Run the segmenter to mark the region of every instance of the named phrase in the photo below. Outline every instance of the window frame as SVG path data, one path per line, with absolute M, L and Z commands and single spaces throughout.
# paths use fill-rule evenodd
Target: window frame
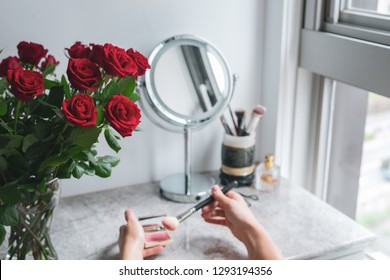
M 346 0 L 329 0 L 325 2 L 324 12 L 326 13 L 322 28 L 322 30 L 328 32 L 373 42 L 386 45 L 390 45 L 390 16 L 386 16 L 357 9 L 349 9 L 348 4 Z
M 299 141 L 294 141 L 293 147 L 300 152 L 295 155 L 306 154 L 303 160 L 297 161 L 294 155 L 290 164 L 297 170 L 308 169 L 311 174 L 305 178 L 305 172 L 292 172 L 292 178 L 335 207 L 351 217 L 355 217 L 360 175 L 360 168 L 367 102 L 367 91 L 372 91 L 389 97 L 390 80 L 384 73 L 390 73 L 390 42 L 388 33 L 379 32 L 384 36 L 379 43 L 374 40 L 363 40 L 361 35 L 366 33 L 373 38 L 377 36 L 378 31 L 371 32 L 369 28 L 353 27 L 358 34 L 353 35 L 338 31 L 341 25 L 338 21 L 339 14 L 334 10 L 340 3 L 339 1 L 313 0 L 305 0 L 305 20 L 301 33 L 299 66 L 304 75 L 299 75 L 298 80 L 301 90 L 296 93 L 298 97 L 304 95 L 311 100 L 304 107 L 312 121 L 307 125 L 305 147 L 299 145 Z M 301 119 L 296 118 L 294 126 L 299 128 Z M 354 118 L 351 119 L 351 111 L 344 108 L 354 108 Z M 295 129 L 294 135 L 298 134 L 299 130 Z M 338 120 L 350 120 L 345 123 Z M 308 110 L 308 106 L 315 109 Z M 344 95 L 339 95 L 342 90 Z M 295 110 L 303 110 L 296 107 Z M 349 150 L 345 153 L 339 152 Z

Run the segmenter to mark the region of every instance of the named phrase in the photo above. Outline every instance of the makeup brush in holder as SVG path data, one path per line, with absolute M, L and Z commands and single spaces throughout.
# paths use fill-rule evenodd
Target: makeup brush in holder
M 241 109 L 235 111 L 236 120 L 232 119 L 232 123 L 234 124 L 234 133 L 230 133 L 233 131 L 230 127 L 227 129 L 225 128 L 225 134 L 223 140 L 221 153 L 222 163 L 219 176 L 222 184 L 228 184 L 233 181 L 237 181 L 239 187 L 244 186 L 249 186 L 253 184 L 255 168 L 254 161 L 255 153 L 256 135 L 255 130 L 260 120 L 266 112 L 266 108 L 261 105 L 257 105 L 253 110 L 248 122 L 247 121 L 247 113 Z M 227 125 L 226 119 L 224 125 L 225 127 Z

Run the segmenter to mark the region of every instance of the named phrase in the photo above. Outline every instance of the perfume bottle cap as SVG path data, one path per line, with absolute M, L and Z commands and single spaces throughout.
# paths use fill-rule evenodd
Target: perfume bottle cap
M 265 157 L 265 162 L 264 162 L 266 170 L 267 169 L 272 169 L 274 164 L 274 158 L 273 154 L 267 154 Z

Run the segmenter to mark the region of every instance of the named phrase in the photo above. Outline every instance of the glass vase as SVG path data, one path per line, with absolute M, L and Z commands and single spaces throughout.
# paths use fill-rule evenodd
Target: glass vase
M 24 201 L 16 206 L 19 216 L 18 223 L 10 227 L 10 234 L 8 242 L 8 246 L 7 259 L 27 260 L 53 260 L 58 259 L 56 251 L 51 241 L 50 234 L 50 227 L 53 217 L 54 211 L 58 204 L 60 195 L 60 186 L 59 181 L 56 179 L 46 183 L 45 192 L 36 191 L 27 193 Z

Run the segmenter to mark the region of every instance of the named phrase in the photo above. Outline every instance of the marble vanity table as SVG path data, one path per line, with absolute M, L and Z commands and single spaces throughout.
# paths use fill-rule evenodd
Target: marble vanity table
M 248 187 L 237 189 L 244 194 L 259 194 L 259 201 L 250 201 L 252 210 L 263 225 L 271 235 L 281 250 L 286 259 L 310 259 L 363 258 L 363 249 L 375 239 L 374 235 L 354 221 L 320 200 L 302 188 L 289 185 L 288 181 L 282 181 L 281 186 L 275 192 L 264 193 Z M 140 216 L 164 213 L 171 215 L 176 215 L 189 208 L 191 204 L 172 202 L 160 197 L 158 183 L 147 183 L 61 199 L 52 226 L 52 240 L 57 251 L 59 259 L 118 259 L 118 247 L 117 242 L 119 226 L 124 223 L 124 209 L 130 207 Z M 182 223 L 177 231 L 169 233 L 173 240 L 160 255 L 153 258 L 158 259 L 246 259 L 246 251 L 243 245 L 233 237 L 229 230 L 223 227 L 205 223 L 201 218 L 199 213 L 195 213 L 192 217 Z M 0 248 L 1 259 L 5 257 L 7 241 Z

